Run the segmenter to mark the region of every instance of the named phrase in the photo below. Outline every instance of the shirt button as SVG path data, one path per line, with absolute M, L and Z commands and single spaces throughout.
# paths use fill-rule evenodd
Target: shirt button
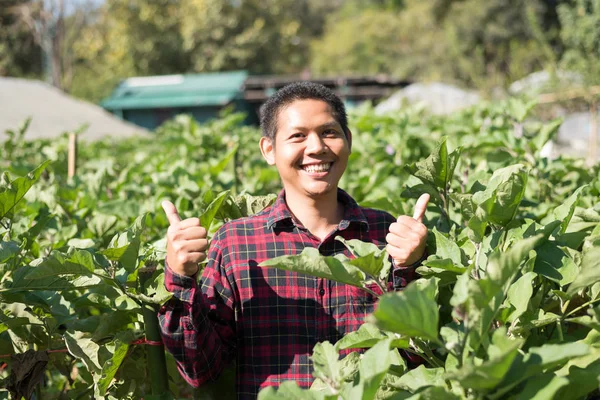
M 319 290 L 319 294 L 322 296 L 325 294 L 325 290 L 322 288 Z

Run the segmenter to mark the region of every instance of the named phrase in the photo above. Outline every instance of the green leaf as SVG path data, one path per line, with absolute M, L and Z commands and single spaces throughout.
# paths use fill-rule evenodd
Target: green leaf
M 495 388 L 504 378 L 508 372 L 520 348 L 524 341 L 510 339 L 506 336 L 506 329 L 499 329 L 493 333 L 492 341 L 493 342 L 488 349 L 490 359 L 485 361 L 480 365 L 468 364 L 457 370 L 446 375 L 448 379 L 458 380 L 463 387 L 484 391 Z
M 536 249 L 537 255 L 534 267 L 535 272 L 557 283 L 561 286 L 565 286 L 572 282 L 576 277 L 578 273 L 578 268 L 571 256 L 564 250 L 557 246 L 555 242 L 549 241 L 541 245 Z
M 122 310 L 115 310 L 113 311 L 99 316 L 99 323 L 97 329 L 95 329 L 91 338 L 94 342 L 101 342 L 107 339 L 114 337 L 115 333 L 121 331 L 126 330 L 131 328 L 130 324 L 137 322 L 138 318 L 135 312 Z
M 423 365 L 420 365 L 416 368 L 409 371 L 397 380 L 393 386 L 397 389 L 406 390 L 413 393 L 422 388 L 425 388 L 429 386 L 441 386 L 445 385 L 444 376 L 444 368 L 427 368 Z
M 421 279 L 410 283 L 403 291 L 399 292 L 388 293 L 382 296 L 373 315 L 376 321 L 377 326 L 385 330 L 395 332 L 405 336 L 426 338 L 439 343 L 438 334 L 438 306 L 435 299 L 437 292 L 437 279 L 431 279 L 426 281 Z
M 111 343 L 115 348 L 112 357 L 102 366 L 101 377 L 97 384 L 97 389 L 96 396 L 104 396 L 117 372 L 126 356 L 129 349 L 129 344 L 121 342 L 121 341 L 117 339 Z
M 342 359 L 339 363 L 339 367 L 340 375 L 342 380 L 348 382 L 352 382 L 359 371 L 359 366 L 362 355 L 357 352 L 352 352 Z
M 243 217 L 254 215 L 261 211 L 265 208 L 273 203 L 277 197 L 276 195 L 272 194 L 261 196 L 255 196 L 245 193 L 238 196 L 232 197 L 232 201 L 239 211 L 238 218 Z
M 361 393 L 360 399 L 364 400 L 373 400 L 382 380 L 388 371 L 391 363 L 390 356 L 390 338 L 379 342 L 365 353 L 361 359 L 359 367 L 359 385 Z M 353 393 L 356 391 L 353 389 Z M 352 398 L 358 398 L 353 396 Z
M 295 381 L 283 381 L 277 390 L 272 387 L 268 387 L 261 390 L 258 395 L 258 400 L 333 400 L 337 399 L 337 396 L 328 396 L 323 393 L 301 389 Z
M 455 264 L 461 266 L 462 264 L 462 259 L 460 247 L 453 241 L 449 239 L 441 233 L 434 227 L 433 232 L 435 240 L 436 250 L 435 255 L 442 259 L 450 259 Z
M 527 101 L 523 99 L 519 98 L 510 98 L 507 105 L 508 110 L 511 116 L 515 118 L 516 122 L 523 123 L 529 114 L 537 104 L 537 100 L 533 100 Z
M 409 339 L 402 337 L 396 338 L 395 334 L 383 332 L 373 324 L 369 323 L 364 323 L 358 330 L 347 334 L 335 344 L 336 349 L 340 350 L 352 348 L 370 348 L 382 340 L 389 338 L 393 339 L 390 346 L 393 348 L 409 348 Z
M 580 272 L 569 286 L 567 290 L 567 294 L 572 295 L 576 293 L 580 289 L 591 286 L 600 281 L 600 245 L 596 241 L 595 245 L 584 249 Z
M 454 264 L 452 260 L 447 258 L 445 259 L 439 259 L 433 258 L 437 256 L 430 256 L 427 260 L 422 263 L 422 265 L 429 268 L 434 272 L 439 273 L 444 271 L 448 271 L 457 274 L 461 274 L 466 271 L 466 267 L 459 265 Z M 420 269 L 423 267 L 418 267 L 417 272 L 423 274 Z
M 147 290 L 147 294 L 153 299 L 152 304 L 162 305 L 171 298 L 173 297 L 173 293 L 169 292 L 165 287 L 164 280 L 164 274 L 160 273 L 162 274 L 157 275 L 153 282 Z
M 510 287 L 507 294 L 507 301 L 516 309 L 510 316 L 509 323 L 520 317 L 527 309 L 530 300 L 533 294 L 533 287 L 532 283 L 537 275 L 533 272 L 529 272 L 522 276 L 514 283 Z
M 85 337 L 76 337 L 66 331 L 63 336 L 69 353 L 76 358 L 81 360 L 91 372 L 101 372 L 102 369 L 99 362 L 98 353 L 100 348 L 99 345 L 94 342 L 90 339 Z
M 461 400 L 461 397 L 447 391 L 444 387 L 440 386 L 430 386 L 421 391 L 420 391 L 414 395 L 406 398 L 406 400 Z
M 580 399 L 598 389 L 599 385 L 598 378 L 600 375 L 600 358 L 598 354 L 590 354 L 589 360 L 593 361 L 584 365 L 579 365 L 572 359 L 563 369 L 556 372 L 557 375 L 566 377 L 570 383 L 566 386 L 563 386 L 556 398 L 563 400 Z
M 4 263 L 11 258 L 20 253 L 20 248 L 17 242 L 11 241 L 0 241 L 0 263 Z
M 26 276 L 27 280 L 35 279 L 39 279 L 61 275 L 86 275 L 88 276 L 94 273 L 95 269 L 95 265 L 92 254 L 85 250 L 75 250 L 72 255 L 66 257 L 61 252 L 55 252 L 45 259 Z
M 141 241 L 140 237 L 146 226 L 146 221 L 148 216 L 147 212 L 137 218 L 127 231 L 115 235 L 111 241 L 107 249 L 100 252 L 102 254 L 108 259 L 112 261 L 118 261 L 128 273 L 132 273 L 137 268 L 138 264 L 139 249 L 141 245 Z
M 88 222 L 87 227 L 97 238 L 101 238 L 108 233 L 117 224 L 118 220 L 117 216 L 98 213 L 96 213 L 92 219 Z
M 407 171 L 421 180 L 425 183 L 431 184 L 440 189 L 445 190 L 449 184 L 453 176 L 454 171 L 459 159 L 461 149 L 459 147 L 449 154 L 447 147 L 447 139 L 445 136 L 430 155 L 425 159 L 412 164 L 406 167 Z
M 543 125 L 541 128 L 530 141 L 529 144 L 533 146 L 534 151 L 539 152 L 547 142 L 553 139 L 556 135 L 559 129 L 563 122 L 563 118 L 557 118 Z
M 5 217 L 24 196 L 29 190 L 39 179 L 44 170 L 52 162 L 48 159 L 24 177 L 21 177 L 14 180 L 0 192 L 0 220 Z
M 356 258 L 349 260 L 348 263 L 358 268 L 362 271 L 374 278 L 378 279 L 381 281 L 386 282 L 391 268 L 391 262 L 389 261 L 389 257 L 385 249 L 381 249 L 376 245 L 372 243 L 368 243 L 357 239 L 347 240 L 340 236 L 336 236 L 336 240 L 341 241 L 351 252 Z
M 80 276 L 75 275 L 65 276 L 58 275 L 48 276 L 45 273 L 43 278 L 30 279 L 29 275 L 38 269 L 27 267 L 21 267 L 14 272 L 13 277 L 13 281 L 9 288 L 0 289 L 0 292 L 5 291 L 19 291 L 26 290 L 30 291 L 41 290 L 49 290 L 58 291 L 80 289 L 92 287 L 102 284 L 102 280 L 97 276 L 84 275 Z
M 235 155 L 238 149 L 238 145 L 236 143 L 233 148 L 220 160 L 219 159 L 218 163 L 210 167 L 210 171 L 209 169 L 211 175 L 216 176 L 222 172 L 227 166 L 233 158 Z
M 565 321 L 582 325 L 587 327 L 591 329 L 594 329 L 600 332 L 600 321 L 590 316 L 579 316 L 581 317 L 566 318 Z
M 555 220 L 561 221 L 560 229 L 559 233 L 563 235 L 566 231 L 575 211 L 576 206 L 581 196 L 582 191 L 587 187 L 587 184 L 576 189 L 574 193 L 570 197 L 564 201 L 554 210 L 552 214 Z
M 535 248 L 543 238 L 543 235 L 538 235 L 533 237 L 527 238 L 517 242 L 507 251 L 503 252 L 496 252 L 490 257 L 486 271 L 488 276 L 481 280 L 483 287 L 490 299 L 501 289 L 506 285 L 510 283 L 518 268 L 522 261 L 524 261 L 529 254 L 529 252 Z
M 443 207 L 443 201 L 439 191 L 433 184 L 429 183 L 422 183 L 409 187 L 402 191 L 401 196 L 403 198 L 411 198 L 418 199 L 422 194 L 426 193 L 430 195 L 430 199 L 436 204 L 440 207 Z
M 204 227 L 208 231 L 215 217 L 219 211 L 223 203 L 229 195 L 229 191 L 225 191 L 218 194 L 216 198 L 209 204 L 200 217 L 200 222 L 202 227 Z
M 499 169 L 494 172 L 485 190 L 475 193 L 472 198 L 473 203 L 477 205 L 476 214 L 476 218 L 473 222 L 469 221 L 469 226 L 479 226 L 480 222 L 475 225 L 475 221 L 490 222 L 498 226 L 506 226 L 515 216 L 519 205 L 524 196 L 527 182 L 527 175 L 522 164 L 518 164 Z
M 273 267 L 281 269 L 323 278 L 360 287 L 362 287 L 362 283 L 366 278 L 365 274 L 357 267 L 350 265 L 344 265 L 338 257 L 322 257 L 318 249 L 307 247 L 299 255 L 289 256 L 282 256 L 264 261 L 258 265 L 265 267 Z
M 311 358 L 313 362 L 314 372 L 314 377 L 324 380 L 339 383 L 341 382 L 341 377 L 339 369 L 339 354 L 333 345 L 330 342 L 326 341 L 321 343 L 317 343 L 314 348 Z
M 544 374 L 528 381 L 523 390 L 514 398 L 517 400 L 545 400 L 562 399 L 561 397 L 557 397 L 557 394 L 561 388 L 567 386 L 569 382 L 569 379 L 551 374 Z

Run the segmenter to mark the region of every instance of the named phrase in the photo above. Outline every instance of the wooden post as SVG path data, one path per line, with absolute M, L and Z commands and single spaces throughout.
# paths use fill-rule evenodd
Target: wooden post
M 77 148 L 77 135 L 74 133 L 69 133 L 68 154 L 68 178 L 71 179 L 75 176 L 76 172 Z
M 589 165 L 595 165 L 598 159 L 597 147 L 598 145 L 598 115 L 597 102 L 595 98 L 590 101 L 590 120 L 589 143 L 589 157 L 588 161 Z

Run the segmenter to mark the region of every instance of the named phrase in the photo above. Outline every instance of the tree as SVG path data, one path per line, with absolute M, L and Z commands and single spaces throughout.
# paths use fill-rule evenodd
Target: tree
M 492 0 L 484 2 L 477 0 L 452 1 L 448 0 L 433 0 L 429 1 L 405 0 L 393 8 L 372 2 L 367 10 L 350 6 L 351 2 L 329 18 L 325 35 L 313 43 L 312 68 L 321 74 L 349 73 L 372 73 L 383 72 L 414 80 L 440 79 L 488 89 L 494 86 L 505 86 L 513 80 L 542 68 L 547 61 L 547 47 L 540 46 L 531 24 L 538 21 L 542 31 L 549 32 L 553 20 L 545 2 L 540 0 L 525 2 L 518 0 Z
M 0 76 L 37 76 L 41 74 L 41 52 L 39 47 L 35 42 L 27 27 L 19 23 L 19 19 L 15 12 L 15 8 L 27 2 L 27 0 L 3 0 L 3 5 L 0 9 Z
M 310 40 L 321 32 L 325 15 L 331 8 L 306 0 L 241 0 L 236 2 L 216 0 L 182 0 L 186 11 L 182 16 L 181 29 L 185 51 L 190 54 L 193 71 L 215 71 L 233 69 L 248 69 L 253 73 L 262 74 L 299 72 L 307 65 L 310 54 Z
M 600 84 L 600 0 L 577 0 L 566 4 L 562 4 L 558 6 L 558 12 L 562 28 L 561 35 L 565 49 L 561 62 L 563 68 L 580 73 L 588 84 Z
M 13 5 L 10 9 L 21 27 L 27 27 L 36 44 L 42 51 L 42 65 L 47 81 L 57 87 L 63 89 L 69 87 L 72 79 L 73 57 L 72 48 L 86 22 L 86 14 L 83 10 L 90 7 L 91 1 L 76 6 L 74 0 L 30 0 Z M 69 7 L 72 12 L 67 13 Z

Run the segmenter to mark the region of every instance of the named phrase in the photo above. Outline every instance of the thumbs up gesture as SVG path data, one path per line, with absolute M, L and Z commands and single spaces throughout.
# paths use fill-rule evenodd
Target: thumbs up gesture
M 386 237 L 387 244 L 386 249 L 388 253 L 393 259 L 396 265 L 401 266 L 408 266 L 413 264 L 419 260 L 423 255 L 425 250 L 428 230 L 422 222 L 430 196 L 429 194 L 423 194 L 417 201 L 413 217 L 407 216 L 400 216 L 397 221 L 391 224 L 389 228 L 389 232 Z
M 174 204 L 169 201 L 163 201 L 162 206 L 170 225 L 167 232 L 167 257 L 168 267 L 174 272 L 181 275 L 192 276 L 198 272 L 199 267 L 198 263 L 206 259 L 206 251 L 208 247 L 207 233 L 206 229 L 201 226 L 199 218 L 189 218 L 182 221 Z

